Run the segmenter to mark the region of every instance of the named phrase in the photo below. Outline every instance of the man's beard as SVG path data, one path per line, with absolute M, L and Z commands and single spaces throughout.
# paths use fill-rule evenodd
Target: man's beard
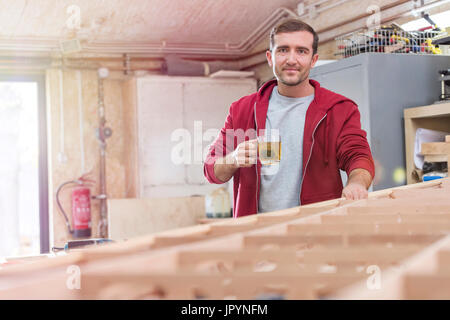
M 296 86 L 298 85 L 307 79 L 309 75 L 309 70 L 305 72 L 304 70 L 302 73 L 302 69 L 298 70 L 298 76 L 297 80 L 293 79 L 294 80 L 286 80 L 284 76 L 283 75 L 283 69 L 280 73 L 276 68 L 275 70 L 276 78 L 283 84 L 287 86 Z

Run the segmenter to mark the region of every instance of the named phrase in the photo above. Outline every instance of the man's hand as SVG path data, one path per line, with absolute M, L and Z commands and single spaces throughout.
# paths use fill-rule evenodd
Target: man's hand
M 258 146 L 257 143 L 257 139 L 245 141 L 239 144 L 233 153 L 234 163 L 237 168 L 242 167 L 250 167 L 257 163 L 257 150 Z
M 236 170 L 242 167 L 250 167 L 257 163 L 257 139 L 253 139 L 255 140 L 250 140 L 240 143 L 234 151 L 230 153 L 225 157 L 218 159 L 215 163 L 214 168 L 214 172 L 216 176 L 220 181 L 225 182 L 229 181 L 234 174 Z
M 346 187 L 343 189 L 342 196 L 349 200 L 354 200 L 367 199 L 368 197 L 368 192 L 366 188 L 362 185 L 358 183 L 348 183 Z
M 370 174 L 367 170 L 363 169 L 354 169 L 350 174 L 348 180 L 347 186 L 343 189 L 342 196 L 349 200 L 353 200 L 368 199 L 368 193 L 367 189 L 368 189 L 372 182 L 372 178 Z

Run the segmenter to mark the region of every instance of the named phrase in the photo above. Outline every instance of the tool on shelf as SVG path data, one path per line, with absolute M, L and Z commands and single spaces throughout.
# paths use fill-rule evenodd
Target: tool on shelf
M 364 30 L 355 32 L 336 38 L 337 46 L 338 49 L 336 55 L 340 55 L 346 58 L 362 53 L 370 52 L 389 53 L 429 54 L 443 54 L 439 44 L 432 40 L 445 33 L 429 18 L 428 13 L 423 16 L 432 26 L 415 31 L 407 31 L 402 28 L 398 24 L 394 23 L 390 25 L 384 25 L 377 29 L 373 30 Z

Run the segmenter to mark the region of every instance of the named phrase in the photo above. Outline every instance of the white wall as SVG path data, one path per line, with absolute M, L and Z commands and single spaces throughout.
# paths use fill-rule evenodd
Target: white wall
M 144 198 L 189 196 L 196 194 L 204 195 L 222 186 L 209 184 L 203 176 L 203 166 L 204 152 L 218 132 L 223 126 L 231 103 L 246 95 L 256 92 L 256 81 L 252 79 L 215 79 L 204 77 L 184 77 L 151 76 L 137 79 L 137 99 L 140 182 L 140 196 Z M 176 151 L 185 150 L 185 159 L 191 161 L 182 163 L 173 163 L 178 159 Z M 213 132 L 215 133 L 208 138 L 203 134 Z M 186 142 L 185 149 L 181 144 Z M 185 136 L 178 135 L 184 132 Z

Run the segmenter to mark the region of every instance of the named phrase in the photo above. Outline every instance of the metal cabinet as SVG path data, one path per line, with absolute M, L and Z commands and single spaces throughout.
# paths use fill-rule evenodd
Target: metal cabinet
M 320 82 L 321 86 L 350 98 L 357 103 L 361 114 L 362 127 L 367 133 L 368 140 L 376 163 L 376 176 L 373 186 L 374 190 L 389 188 L 405 182 L 394 180 L 394 171 L 398 169 L 405 169 L 403 109 L 410 107 L 432 104 L 439 99 L 440 89 L 440 84 L 438 80 L 438 70 L 450 68 L 450 56 L 436 55 L 393 54 L 375 53 L 365 53 L 359 55 L 316 67 L 311 70 L 310 77 Z M 344 184 L 347 176 L 343 174 Z

